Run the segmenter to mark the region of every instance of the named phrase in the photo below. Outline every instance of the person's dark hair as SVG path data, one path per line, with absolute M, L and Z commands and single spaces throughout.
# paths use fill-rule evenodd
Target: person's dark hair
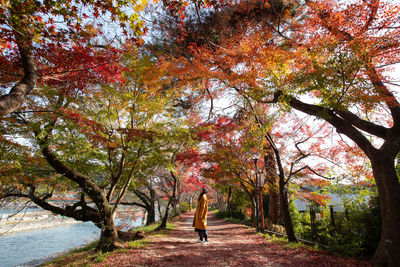
M 202 192 L 200 193 L 198 201 L 200 201 L 201 197 L 208 192 L 207 188 L 205 187 L 203 187 L 202 190 Z

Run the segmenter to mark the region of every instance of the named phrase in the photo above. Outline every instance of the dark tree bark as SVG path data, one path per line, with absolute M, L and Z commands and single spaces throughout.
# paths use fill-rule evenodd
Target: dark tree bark
M 97 226 L 99 226 L 101 230 L 101 234 L 98 246 L 97 245 L 97 250 L 102 250 L 103 252 L 110 251 L 114 250 L 114 249 L 123 247 L 119 238 L 117 230 L 114 223 L 114 218 L 113 213 L 110 206 L 108 202 L 104 202 L 106 203 L 102 203 L 102 211 L 104 212 L 102 218 L 102 222 Z
M 176 200 L 172 202 L 172 204 L 174 212 L 180 216 L 181 216 L 181 197 L 180 182 L 181 181 L 177 180 L 177 194 L 175 199 Z
M 156 193 L 154 189 L 150 186 L 148 186 L 150 196 L 147 195 L 143 192 L 139 190 L 135 190 L 133 191 L 136 196 L 140 199 L 142 203 L 135 202 L 131 202 L 127 203 L 128 202 L 124 202 L 121 204 L 128 205 L 135 205 L 141 207 L 145 209 L 147 213 L 146 225 L 151 225 L 149 224 L 155 223 L 156 215 L 155 202 L 156 204 Z
M 170 172 L 171 176 L 173 179 L 173 193 L 171 197 L 170 197 L 164 213 L 164 215 L 161 223 L 155 230 L 155 231 L 159 231 L 166 228 L 169 215 L 169 210 L 171 205 L 173 201 L 175 201 L 176 196 L 177 180 L 176 176 L 175 175 L 171 170 Z
M 279 172 L 279 187 L 280 203 L 282 211 L 284 222 L 284 226 L 286 233 L 289 242 L 297 242 L 297 239 L 294 233 L 294 231 L 290 213 L 288 200 L 287 189 L 287 185 L 289 178 L 285 180 L 285 173 L 282 164 L 279 150 L 276 147 L 270 134 L 267 134 L 267 138 L 273 151 L 274 151 L 276 164 L 277 164 Z
M 32 37 L 30 33 L 25 31 L 24 29 L 28 23 L 26 17 L 18 9 L 19 7 L 13 2 L 11 2 L 11 7 L 10 11 L 11 15 L 10 24 L 13 29 L 13 33 L 20 57 L 20 62 L 22 66 L 23 74 L 22 79 L 15 85 L 11 89 L 8 94 L 0 95 L 0 117 L 5 116 L 15 111 L 21 107 L 26 97 L 33 89 L 38 79 L 37 68 L 33 51 Z
M 255 198 L 251 198 L 250 202 L 251 204 L 251 216 L 252 226 L 255 227 L 256 227 L 256 207 L 255 200 L 256 202 Z
M 378 154 L 376 158 L 372 163 L 373 172 L 377 184 L 381 208 L 382 223 L 381 238 L 372 262 L 379 266 L 396 266 L 400 261 L 400 205 L 400 190 L 399 181 L 392 163 L 395 158 L 388 153 L 383 152 L 382 155 Z
M 232 187 L 229 187 L 228 191 L 227 202 L 227 208 L 225 209 L 230 210 L 231 208 L 231 203 L 232 191 Z
M 295 235 L 291 218 L 291 214 L 290 214 L 288 198 L 287 188 L 285 185 L 284 179 L 280 178 L 279 185 L 279 190 L 280 200 L 283 218 L 285 230 L 288 238 L 289 243 L 290 242 L 297 242 L 297 239 Z
M 18 50 L 20 54 L 20 60 L 23 68 L 24 74 L 23 78 L 15 85 L 11 89 L 8 94 L 0 95 L 0 117 L 5 116 L 15 111 L 21 107 L 26 97 L 33 89 L 35 85 L 38 78 L 37 70 L 35 61 L 33 53 L 32 42 L 29 38 L 17 38 L 17 44 Z
M 146 211 L 148 211 L 148 217 L 146 222 L 146 226 L 147 225 L 154 223 L 155 223 L 156 219 L 156 211 L 155 207 L 156 197 L 156 193 L 154 189 L 152 187 L 150 190 L 150 208 Z
M 269 187 L 269 193 L 268 191 L 269 196 L 268 217 L 269 222 L 273 224 L 279 224 L 280 218 L 280 203 L 279 199 L 280 199 L 279 189 L 278 178 L 275 159 L 274 157 L 274 153 L 271 147 L 267 141 L 264 145 L 264 159 L 265 165 L 266 181 Z
M 110 204 L 105 193 L 91 178 L 75 172 L 57 159 L 47 146 L 42 148 L 42 152 L 46 160 L 54 169 L 58 173 L 62 174 L 73 182 L 77 183 L 84 192 L 92 199 L 96 206 L 96 210 L 97 216 L 94 218 L 90 218 L 101 230 L 101 237 L 97 249 L 104 251 L 110 251 L 121 246 L 115 226 L 113 217 L 114 213 L 110 206 Z

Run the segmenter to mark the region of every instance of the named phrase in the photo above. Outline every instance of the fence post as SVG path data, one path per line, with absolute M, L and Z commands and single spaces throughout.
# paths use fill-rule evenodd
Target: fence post
M 311 227 L 312 241 L 315 241 L 315 211 L 313 206 L 311 204 L 310 206 L 310 221 Z
M 348 223 L 349 221 L 349 214 L 348 207 L 346 206 L 344 207 L 345 211 L 345 217 L 347 221 Z
M 331 205 L 330 204 L 330 209 L 331 223 L 332 227 L 335 227 L 335 222 L 334 213 L 334 209 L 333 207 L 335 206 Z

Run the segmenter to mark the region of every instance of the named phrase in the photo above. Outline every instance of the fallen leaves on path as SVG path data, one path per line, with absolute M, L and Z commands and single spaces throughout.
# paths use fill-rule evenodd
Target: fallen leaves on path
M 231 224 L 221 220 L 217 220 L 213 214 L 209 214 L 208 221 L 208 232 L 210 243 L 206 244 L 196 243 L 198 238 L 197 234 L 191 226 L 193 214 L 184 214 L 182 220 L 178 222 L 175 230 L 168 231 L 165 235 L 159 236 L 151 236 L 147 246 L 135 249 L 128 250 L 108 256 L 104 261 L 94 266 L 186 266 L 190 267 L 201 266 L 269 266 L 273 267 L 284 266 L 294 266 L 298 267 L 309 266 L 370 266 L 368 263 L 360 262 L 350 259 L 338 257 L 327 252 L 315 251 L 304 247 L 294 248 L 290 248 L 273 241 L 267 241 L 260 235 L 254 233 L 254 229 L 241 225 Z

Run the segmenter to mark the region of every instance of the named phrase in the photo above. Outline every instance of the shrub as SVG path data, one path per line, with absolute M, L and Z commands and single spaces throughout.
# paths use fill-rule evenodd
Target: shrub
M 335 212 L 334 216 L 335 220 L 335 226 L 332 225 L 330 213 L 327 207 L 320 209 L 325 216 L 319 220 L 315 220 L 315 235 L 312 234 L 310 212 L 302 213 L 299 218 L 295 213 L 292 213 L 294 225 L 300 220 L 300 227 L 295 227 L 296 234 L 303 239 L 312 240 L 322 245 L 327 246 L 330 251 L 348 256 L 355 256 L 365 258 L 371 257 L 376 249 L 379 241 L 381 228 L 380 211 L 379 202 L 376 195 L 372 194 L 370 196 L 369 203 L 356 198 L 345 205 L 346 212 Z
M 280 233 L 285 234 L 285 230 L 284 226 L 275 224 L 271 224 L 267 219 L 266 224 L 266 229 L 276 232 Z
M 181 213 L 185 213 L 189 211 L 190 207 L 190 204 L 187 202 L 182 202 L 180 205 L 180 209 Z
M 245 220 L 245 216 L 243 212 L 236 209 L 235 210 L 219 211 L 216 213 L 216 217 L 220 219 L 229 218 L 237 219 L 242 221 Z
M 293 200 L 290 200 L 289 205 L 289 209 L 292 221 L 292 223 L 295 234 L 299 234 L 299 233 L 301 230 L 302 225 L 301 220 L 301 215 L 298 210 Z

